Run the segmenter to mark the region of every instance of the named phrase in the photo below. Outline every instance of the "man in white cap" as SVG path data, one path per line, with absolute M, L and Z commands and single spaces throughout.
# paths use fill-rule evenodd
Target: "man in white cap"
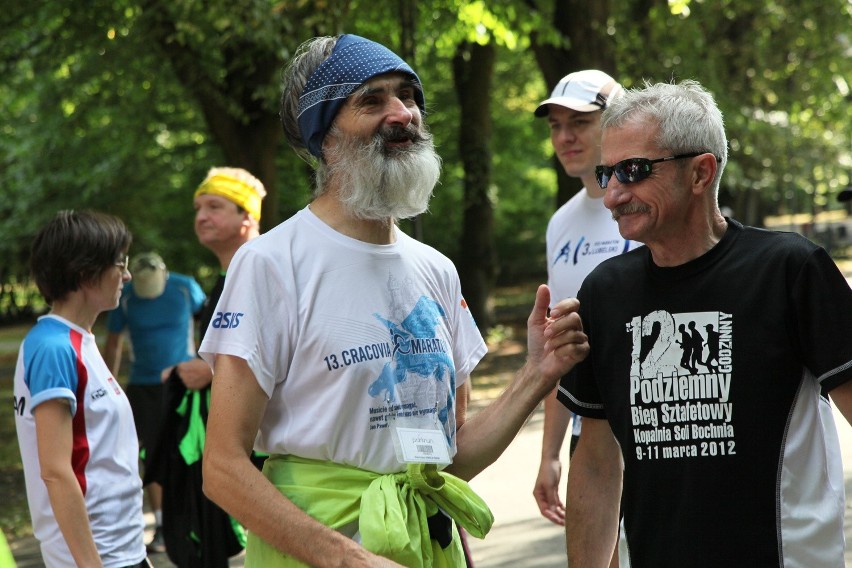
M 575 297 L 586 275 L 601 261 L 636 247 L 638 243 L 623 238 L 603 202 L 604 193 L 595 180 L 595 166 L 600 163 L 601 114 L 607 103 L 621 94 L 622 88 L 610 75 L 598 70 L 583 70 L 569 74 L 559 81 L 549 97 L 536 108 L 534 116 L 546 118 L 549 124 L 551 141 L 557 157 L 567 175 L 581 179 L 584 187 L 557 210 L 548 223 L 546 234 L 548 281 L 553 299 Z M 555 389 L 545 400 L 545 414 L 541 463 L 534 490 L 534 496 L 543 516 L 555 524 L 565 525 L 565 507 L 558 493 L 562 467 L 560 453 L 571 415 L 565 406 L 557 402 Z M 580 419 L 575 414 L 569 453 L 573 452 L 580 434 Z
M 184 361 L 196 358 L 194 315 L 198 313 L 204 303 L 205 295 L 196 280 L 189 276 L 168 271 L 163 259 L 155 252 L 145 252 L 134 257 L 128 265 L 134 279 L 125 284 L 119 304 L 108 316 L 108 334 L 104 351 L 104 358 L 113 375 L 117 377 L 121 365 L 123 338 L 126 330 L 131 345 L 129 379 L 126 391 L 131 406 L 141 447 L 146 458 L 156 441 L 162 420 L 164 388 L 161 378 L 162 371 Z M 150 483 L 146 488 L 150 506 L 155 516 L 156 531 L 153 539 L 148 545 L 148 552 L 157 553 L 165 551 L 162 529 L 162 490 L 158 483 Z

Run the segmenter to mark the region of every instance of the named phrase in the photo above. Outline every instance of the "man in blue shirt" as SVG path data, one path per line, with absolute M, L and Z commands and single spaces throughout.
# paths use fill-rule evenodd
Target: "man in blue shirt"
M 134 279 L 125 285 L 118 307 L 109 313 L 107 341 L 103 357 L 116 377 L 120 368 L 124 330 L 128 332 L 131 346 L 129 380 L 126 390 L 131 405 L 143 455 L 156 441 L 162 416 L 164 384 L 161 377 L 163 370 L 195 357 L 196 352 L 193 317 L 203 306 L 205 296 L 199 284 L 190 276 L 168 272 L 162 258 L 155 253 L 142 253 L 133 259 L 130 266 Z M 157 532 L 148 547 L 150 552 L 164 552 L 160 529 L 162 522 L 161 506 L 162 496 L 160 485 L 153 483 L 148 486 L 147 496 L 156 519 Z

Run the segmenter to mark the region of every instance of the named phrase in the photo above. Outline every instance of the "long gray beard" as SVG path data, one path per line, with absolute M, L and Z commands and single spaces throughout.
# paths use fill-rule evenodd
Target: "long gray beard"
M 441 160 L 434 148 L 431 134 L 422 125 L 419 129 L 410 124 L 409 127 L 384 129 L 367 142 L 360 138 L 344 135 L 333 126 L 329 133 L 337 137 L 337 143 L 325 150 L 325 162 L 329 164 L 326 179 L 334 180 L 338 189 L 340 199 L 346 211 L 357 218 L 368 220 L 406 219 L 426 212 L 433 190 L 441 174 Z M 407 148 L 385 150 L 385 142 L 409 135 L 414 143 Z

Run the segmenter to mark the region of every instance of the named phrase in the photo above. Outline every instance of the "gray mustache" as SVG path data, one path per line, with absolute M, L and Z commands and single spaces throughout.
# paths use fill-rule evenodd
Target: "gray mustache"
M 638 203 L 629 203 L 618 207 L 612 211 L 612 216 L 613 220 L 617 220 L 620 216 L 625 215 L 636 213 L 644 213 L 649 211 L 649 207 L 646 205 Z

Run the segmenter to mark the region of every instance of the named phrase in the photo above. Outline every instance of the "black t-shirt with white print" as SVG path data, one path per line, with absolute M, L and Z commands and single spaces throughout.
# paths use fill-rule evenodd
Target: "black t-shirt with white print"
M 589 357 L 561 381 L 558 397 L 569 409 L 584 417 L 607 419 L 621 447 L 625 466 L 623 508 L 632 568 L 771 566 L 843 566 L 843 477 L 830 407 L 823 393 L 852 379 L 852 291 L 827 252 L 798 235 L 748 228 L 731 219 L 723 240 L 701 257 L 673 269 L 657 267 L 644 247 L 606 261 L 587 277 L 579 293 L 581 316 L 592 347 Z

